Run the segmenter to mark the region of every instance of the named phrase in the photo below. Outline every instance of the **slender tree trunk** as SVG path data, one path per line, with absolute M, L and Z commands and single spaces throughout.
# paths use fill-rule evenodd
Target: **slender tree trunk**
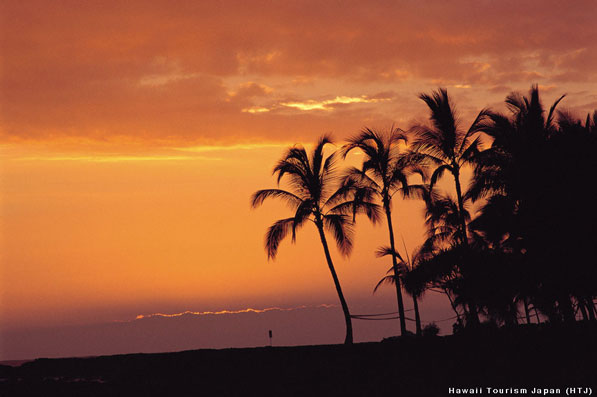
M 459 218 L 460 222 L 462 243 L 468 246 L 468 241 L 467 228 L 464 213 L 464 205 L 462 193 L 461 186 L 459 178 L 459 170 L 455 170 L 454 176 L 457 196 L 459 211 Z
M 323 223 L 320 217 L 318 215 L 316 222 L 320 237 L 321 242 L 323 246 L 326 258 L 334 283 L 341 305 L 344 314 L 346 326 L 346 333 L 345 344 L 353 344 L 353 334 L 351 316 L 345 299 L 341 287 L 340 283 L 335 270 L 329 250 L 323 227 Z
M 588 312 L 589 320 L 594 321 L 596 320 L 594 309 L 594 306 L 592 306 L 592 301 L 588 298 L 585 299 L 586 305 L 586 307 Z
M 533 311 L 534 310 L 537 321 L 537 324 L 541 324 L 540 318 L 538 312 L 537 308 L 535 307 L 533 307 Z
M 447 290 L 447 289 L 443 288 L 444 292 L 448 298 L 451 306 L 456 315 L 459 321 L 460 319 L 461 321 L 461 315 L 457 310 L 456 306 L 454 303 L 454 301 Z
M 580 310 L 582 317 L 582 318 L 584 321 L 588 321 L 589 317 L 588 316 L 587 310 L 585 309 L 585 305 L 580 298 L 577 302 L 578 309 Z
M 460 169 L 454 166 L 453 165 L 454 172 L 453 176 L 454 176 L 458 204 L 459 210 L 459 215 L 461 231 L 461 235 L 462 243 L 468 251 L 468 241 L 467 228 L 464 213 L 464 205 L 462 191 L 459 176 Z M 470 314 L 469 318 L 473 324 L 479 324 L 480 321 L 476 304 L 473 302 L 469 302 L 469 306 Z
M 524 298 L 523 301 L 525 312 L 525 313 L 527 324 L 531 324 L 530 312 L 529 311 L 528 303 L 526 298 Z
M 422 331 L 420 315 L 419 311 L 418 302 L 416 296 L 413 296 L 413 302 L 415 317 L 416 330 L 416 334 L 417 336 L 421 336 L 422 335 Z
M 406 329 L 405 314 L 402 294 L 401 291 L 401 283 L 399 275 L 399 272 L 396 255 L 392 254 L 392 261 L 395 283 L 397 298 L 399 316 L 400 324 L 401 335 L 406 335 Z M 391 212 L 389 206 L 389 200 L 384 199 L 384 205 L 386 214 L 389 233 L 390 245 L 392 252 L 396 252 L 395 249 L 395 245 L 393 229 L 391 216 Z

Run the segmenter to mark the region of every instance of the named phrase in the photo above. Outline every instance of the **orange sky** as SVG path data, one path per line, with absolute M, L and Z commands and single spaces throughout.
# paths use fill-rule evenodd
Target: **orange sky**
M 594 26 L 595 2 L 587 0 L 570 5 L 560 1 L 528 1 L 326 2 L 304 1 L 272 3 L 268 1 L 184 2 L 131 1 L 127 2 L 9 1 L 0 4 L 1 53 L 0 112 L 2 210 L 2 315 L 4 326 L 105 321 L 156 312 L 197 311 L 337 302 L 315 231 L 307 227 L 299 234 L 296 246 L 283 242 L 276 262 L 267 262 L 262 238 L 271 221 L 286 215 L 285 208 L 273 202 L 255 211 L 249 209 L 249 195 L 257 189 L 275 186 L 269 171 L 290 143 L 309 143 L 324 132 L 332 132 L 338 141 L 366 126 L 387 128 L 394 122 L 404 129 L 427 114 L 416 94 L 447 86 L 464 121 L 487 105 L 501 110 L 504 97 L 512 90 L 527 91 L 532 83 L 539 83 L 546 103 L 567 92 L 563 106 L 580 116 L 597 107 L 597 35 Z M 393 303 L 390 290 L 372 298 L 370 291 L 389 265 L 373 257 L 374 248 L 385 243 L 385 228 L 374 228 L 362 221 L 357 229 L 355 252 L 348 261 L 335 254 L 339 275 L 349 302 L 370 299 Z M 409 248 L 419 243 L 423 232 L 420 203 L 396 204 L 395 218 Z

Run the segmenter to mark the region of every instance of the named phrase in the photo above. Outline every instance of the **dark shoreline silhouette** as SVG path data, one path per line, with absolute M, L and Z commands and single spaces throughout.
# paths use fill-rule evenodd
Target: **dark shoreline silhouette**
M 432 396 L 448 395 L 448 388 L 498 387 L 555 388 L 597 386 L 597 344 L 595 323 L 580 322 L 563 326 L 545 324 L 498 328 L 483 326 L 474 331 L 466 330 L 459 334 L 442 337 L 402 337 L 378 343 L 358 343 L 351 346 L 336 345 L 184 351 L 175 353 L 118 355 L 86 358 L 38 359 L 16 367 L 0 366 L 0 396 L 55 395 L 65 396 L 144 395 L 210 395 L 225 396 L 248 395 L 297 396 L 362 396 L 381 395 Z

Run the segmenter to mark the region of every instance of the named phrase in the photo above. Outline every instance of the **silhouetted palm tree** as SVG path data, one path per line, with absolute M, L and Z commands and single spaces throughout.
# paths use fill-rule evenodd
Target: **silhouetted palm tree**
M 586 309 L 593 307 L 593 299 L 596 294 L 597 274 L 595 266 L 587 265 L 586 257 L 592 256 L 591 248 L 597 240 L 597 234 L 593 226 L 597 221 L 592 196 L 582 193 L 588 182 L 594 179 L 593 170 L 597 168 L 597 152 L 596 114 L 588 115 L 584 123 L 565 112 L 556 112 L 556 108 L 564 96 L 559 97 L 546 112 L 541 102 L 538 87 L 534 85 L 527 96 L 512 92 L 505 100 L 511 114 L 489 113 L 482 130 L 493 139 L 491 147 L 477 154 L 474 177 L 468 196 L 474 200 L 483 199 L 487 200 L 479 216 L 470 225 L 501 251 L 512 253 L 510 260 L 516 262 L 515 279 L 524 281 L 517 285 L 517 298 L 524 306 L 530 322 L 529 304 L 538 309 L 552 321 L 574 321 L 576 305 L 590 320 L 596 316 Z
M 454 178 L 458 207 L 460 214 L 461 242 L 467 245 L 467 230 L 464 215 L 464 202 L 460 178 L 461 170 L 465 164 L 472 164 L 476 155 L 479 151 L 480 136 L 475 136 L 484 126 L 482 122 L 488 114 L 488 110 L 483 108 L 467 131 L 462 130 L 459 125 L 446 89 L 441 88 L 430 95 L 421 94 L 420 98 L 426 103 L 430 110 L 430 116 L 431 126 L 421 125 L 414 126 L 412 130 L 415 134 L 415 138 L 412 144 L 412 161 L 435 167 L 430 179 L 431 190 L 446 171 L 450 172 Z
M 426 204 L 425 211 L 425 224 L 427 228 L 427 237 L 424 243 L 417 251 L 414 259 L 417 265 L 404 275 L 404 280 L 408 290 L 421 291 L 432 288 L 442 291 L 447 295 L 454 310 L 460 318 L 460 314 L 457 310 L 457 305 L 462 308 L 466 317 L 470 320 L 470 308 L 474 295 L 471 291 L 475 288 L 470 263 L 470 255 L 466 255 L 469 250 L 461 243 L 460 226 L 460 213 L 457 203 L 448 196 L 427 190 L 423 196 Z M 464 212 L 465 221 L 470 218 L 469 214 L 465 207 Z
M 375 224 L 380 216 L 378 206 L 363 197 L 358 200 L 349 200 L 353 191 L 351 186 L 345 184 L 335 191 L 331 188 L 337 179 L 334 168 L 336 153 L 326 157 L 323 152 L 325 145 L 331 142 L 329 136 L 323 136 L 316 145 L 311 156 L 301 147 L 291 147 L 273 169 L 273 174 L 277 176 L 278 184 L 285 175 L 289 181 L 290 191 L 279 189 L 258 190 L 252 197 L 251 203 L 254 208 L 262 204 L 265 199 L 272 197 L 284 200 L 294 211 L 294 216 L 276 221 L 269 229 L 264 242 L 269 258 L 274 259 L 280 242 L 290 233 L 294 243 L 296 236 L 296 230 L 308 221 L 312 221 L 317 228 L 325 255 L 344 314 L 346 325 L 346 334 L 345 343 L 350 344 L 353 340 L 351 317 L 340 283 L 333 264 L 325 233 L 326 229 L 332 232 L 341 253 L 348 256 L 352 248 L 352 224 L 357 213 L 365 213 Z
M 422 297 L 426 289 L 420 285 L 410 284 L 406 285 L 403 281 L 406 276 L 415 269 L 419 262 L 420 257 L 420 251 L 415 251 L 411 260 L 405 245 L 405 254 L 407 257 L 406 261 L 402 259 L 398 261 L 399 278 L 396 277 L 393 266 L 388 270 L 387 275 L 380 280 L 374 288 L 374 294 L 380 286 L 384 284 L 391 284 L 396 285 L 396 280 L 398 279 L 404 287 L 407 293 L 413 297 L 413 309 L 415 316 L 415 327 L 417 336 L 422 336 L 422 331 L 420 315 L 418 304 L 418 300 Z M 400 256 L 398 252 L 393 252 L 390 247 L 380 247 L 376 252 L 376 256 L 381 257 L 392 255 L 398 257 Z
M 406 141 L 406 137 L 397 129 L 392 128 L 387 135 L 366 127 L 360 134 L 349 139 L 347 144 L 343 148 L 344 158 L 351 150 L 360 149 L 365 156 L 361 168 L 352 167 L 347 171 L 345 183 L 354 185 L 359 193 L 368 197 L 377 196 L 382 203 L 388 227 L 390 247 L 397 299 L 401 333 L 403 336 L 406 332 L 405 313 L 400 281 L 399 261 L 403 261 L 396 249 L 391 213 L 392 207 L 392 196 L 399 191 L 405 197 L 422 192 L 422 185 L 408 185 L 408 177 L 411 173 L 416 172 L 423 176 L 422 171 L 415 165 L 406 161 L 399 151 L 398 145 L 400 141 Z
M 435 167 L 430 179 L 431 191 L 436 183 L 446 171 L 451 173 L 454 180 L 457 198 L 459 225 L 459 240 L 462 245 L 467 246 L 468 242 L 463 195 L 460 177 L 462 167 L 466 164 L 472 164 L 476 155 L 479 151 L 480 136 L 476 136 L 483 126 L 483 122 L 489 111 L 483 108 L 467 131 L 463 131 L 460 127 L 446 89 L 441 88 L 431 94 L 422 94 L 418 97 L 426 103 L 430 110 L 431 126 L 421 125 L 413 126 L 412 131 L 416 134 L 412 146 L 411 161 Z M 472 307 L 470 307 L 471 320 L 478 322 L 477 310 L 473 302 L 470 302 Z
M 519 278 L 527 282 L 520 286 L 519 296 L 526 310 L 530 302 L 554 320 L 565 312 L 568 318 L 573 317 L 570 301 L 561 290 L 562 280 L 549 280 L 561 276 L 561 268 L 548 265 L 555 259 L 553 248 L 546 246 L 545 231 L 549 229 L 548 215 L 559 206 L 549 200 L 549 196 L 564 191 L 562 182 L 569 177 L 556 178 L 562 167 L 566 167 L 565 161 L 554 162 L 556 158 L 564 160 L 562 153 L 557 154 L 552 142 L 559 132 L 555 120 L 555 109 L 564 96 L 556 100 L 546 115 L 540 99 L 538 86 L 531 87 L 528 97 L 515 93 L 509 94 L 505 101 L 511 115 L 489 112 L 480 129 L 493 139 L 491 147 L 477 154 L 473 180 L 467 195 L 474 201 L 482 198 L 487 200 L 473 226 L 497 247 L 513 253 L 519 264 Z M 561 305 L 556 305 L 553 299 L 558 294 Z M 542 255 L 542 252 L 552 251 L 551 255 Z M 554 274 L 548 276 L 552 269 Z

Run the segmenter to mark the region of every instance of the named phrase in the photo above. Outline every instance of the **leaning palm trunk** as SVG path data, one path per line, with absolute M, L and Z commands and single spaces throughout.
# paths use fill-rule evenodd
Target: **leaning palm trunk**
M 422 331 L 421 322 L 418 304 L 417 298 L 414 294 L 413 297 L 413 304 L 415 316 L 416 332 L 417 337 L 422 335 Z
M 524 301 L 523 302 L 527 324 L 531 324 L 531 320 L 530 315 L 528 303 L 526 298 L 522 300 Z
M 584 321 L 588 321 L 589 319 L 588 314 L 585 308 L 585 306 L 580 300 L 579 302 L 578 300 L 577 305 L 578 308 L 581 313 L 582 319 Z
M 454 178 L 458 202 L 459 220 L 459 241 L 468 252 L 467 231 L 463 195 L 459 178 L 460 169 L 465 164 L 471 164 L 479 150 L 480 137 L 472 139 L 474 135 L 482 129 L 484 119 L 488 116 L 488 112 L 485 108 L 478 115 L 468 131 L 464 131 L 459 128 L 458 121 L 446 90 L 440 89 L 430 95 L 424 94 L 418 96 L 430 107 L 430 126 L 420 125 L 414 127 L 417 137 L 412 146 L 417 161 L 435 165 L 436 167 L 430 178 L 430 190 L 446 171 L 450 171 Z M 479 323 L 478 307 L 470 297 L 466 303 L 470 312 L 466 319 L 472 323 Z
M 588 298 L 586 300 L 585 298 L 586 305 L 588 312 L 589 318 L 591 321 L 595 321 L 596 319 L 596 315 L 595 317 L 596 312 L 595 307 L 592 301 L 592 299 Z
M 541 322 L 538 311 L 536 307 L 533 307 L 534 312 L 536 317 L 537 323 L 537 324 L 541 324 Z
M 457 307 L 454 301 L 454 300 L 450 294 L 450 293 L 447 288 L 443 288 L 443 290 L 448 299 L 452 309 L 455 313 L 457 318 L 460 322 L 461 318 L 461 315 L 459 311 L 458 313 Z
M 417 336 L 422 336 L 422 329 L 420 315 L 419 311 L 418 300 L 419 294 L 413 292 L 411 295 L 413 299 L 413 308 L 415 316 L 415 328 Z M 402 239 L 410 268 L 409 270 L 412 271 L 414 270 L 414 264 L 408 254 L 408 250 L 405 243 L 404 244 L 404 239 Z
M 587 306 L 588 311 L 591 313 L 591 317 L 594 321 L 596 319 L 597 315 L 597 307 L 596 307 L 592 297 L 588 297 L 585 301 Z
M 320 217 L 317 216 L 316 223 L 326 258 L 334 283 L 341 305 L 345 319 L 346 327 L 346 331 L 345 344 L 353 344 L 353 336 L 351 316 L 345 299 L 341 287 L 340 283 L 335 270 L 329 250 L 323 227 L 323 222 Z
M 397 262 L 393 229 L 390 209 L 389 208 L 389 203 L 384 200 L 384 205 L 386 214 L 389 233 L 390 245 L 392 252 L 392 262 L 395 281 L 396 293 L 397 295 L 398 311 L 400 322 L 401 335 L 406 335 L 406 327 L 404 306 L 402 294 L 401 289 L 401 284 L 399 271 Z
M 400 141 L 406 142 L 406 136 L 398 129 L 392 128 L 387 134 L 366 128 L 359 135 L 349 139 L 347 144 L 343 148 L 344 157 L 353 149 L 360 149 L 365 156 L 361 168 L 354 168 L 349 169 L 346 176 L 345 183 L 354 185 L 358 192 L 356 196 L 371 197 L 379 197 L 386 215 L 390 242 L 390 246 L 387 254 L 392 254 L 392 271 L 391 282 L 395 284 L 401 335 L 406 335 L 405 313 L 401 285 L 401 276 L 397 261 L 402 259 L 395 249 L 395 242 L 391 214 L 391 204 L 392 196 L 400 190 L 404 198 L 408 197 L 421 190 L 421 185 L 409 185 L 408 178 L 414 172 L 424 177 L 424 173 L 417 164 L 409 162 L 405 155 L 400 153 L 398 145 Z

